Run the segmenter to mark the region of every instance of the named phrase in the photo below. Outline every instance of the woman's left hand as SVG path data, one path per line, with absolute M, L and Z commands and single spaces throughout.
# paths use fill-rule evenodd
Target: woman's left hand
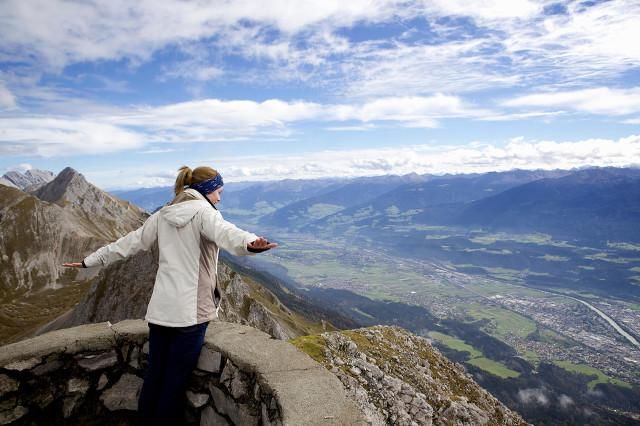
M 261 252 L 277 247 L 277 243 L 271 243 L 266 239 L 262 237 L 260 237 L 249 244 L 248 243 L 247 249 L 252 252 Z
M 63 263 L 62 267 L 63 266 L 65 267 L 69 267 L 82 268 L 83 266 L 84 265 L 80 262 L 74 262 L 70 263 Z

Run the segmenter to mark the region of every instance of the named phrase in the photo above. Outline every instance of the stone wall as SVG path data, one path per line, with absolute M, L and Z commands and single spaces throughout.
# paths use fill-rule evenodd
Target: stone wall
M 148 356 L 148 327 L 144 321 L 130 320 L 112 325 L 107 322 L 56 331 L 0 348 L 0 424 L 31 425 L 47 424 L 110 425 L 135 424 L 137 401 Z M 339 380 L 319 364 L 287 342 L 279 341 L 260 331 L 244 325 L 215 321 L 210 323 L 198 365 L 192 376 L 186 395 L 188 403 L 184 418 L 187 425 L 261 425 L 367 424 L 353 402 L 348 399 Z

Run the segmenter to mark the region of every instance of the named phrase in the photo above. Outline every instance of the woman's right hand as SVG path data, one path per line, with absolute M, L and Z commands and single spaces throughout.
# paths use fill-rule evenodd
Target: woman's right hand
M 82 262 L 73 262 L 71 263 L 63 263 L 62 267 L 69 267 L 82 268 L 83 266 Z

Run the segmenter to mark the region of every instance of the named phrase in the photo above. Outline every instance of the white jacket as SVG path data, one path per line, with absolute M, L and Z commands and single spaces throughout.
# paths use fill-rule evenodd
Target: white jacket
M 84 259 L 86 267 L 104 266 L 132 255 L 142 250 L 149 250 L 157 240 L 159 247 L 159 266 L 152 295 L 147 310 L 145 319 L 151 323 L 173 327 L 179 327 L 197 324 L 217 318 L 220 304 L 216 280 L 218 253 L 220 247 L 235 255 L 248 255 L 252 253 L 247 250 L 247 245 L 258 238 L 255 234 L 244 231 L 224 220 L 221 214 L 199 193 L 192 189 L 186 189 L 168 205 L 149 217 L 141 227 L 116 241 L 99 249 Z

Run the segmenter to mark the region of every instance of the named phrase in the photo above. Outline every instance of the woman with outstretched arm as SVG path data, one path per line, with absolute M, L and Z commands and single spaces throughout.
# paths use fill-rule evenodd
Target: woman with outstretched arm
M 208 323 L 217 318 L 221 299 L 216 280 L 218 253 L 221 248 L 235 255 L 246 255 L 266 251 L 278 245 L 241 229 L 224 220 L 214 205 L 220 201 L 223 188 L 222 176 L 211 167 L 198 167 L 193 170 L 183 165 L 179 170 L 175 185 L 175 199 L 148 218 L 141 227 L 116 241 L 97 250 L 78 263 L 64 263 L 68 267 L 100 267 L 125 258 L 143 250 L 149 250 L 157 240 L 159 248 L 159 265 L 153 290 L 145 318 L 149 326 L 149 362 L 138 404 L 138 413 L 141 424 L 182 424 L 186 385 L 199 357 Z

